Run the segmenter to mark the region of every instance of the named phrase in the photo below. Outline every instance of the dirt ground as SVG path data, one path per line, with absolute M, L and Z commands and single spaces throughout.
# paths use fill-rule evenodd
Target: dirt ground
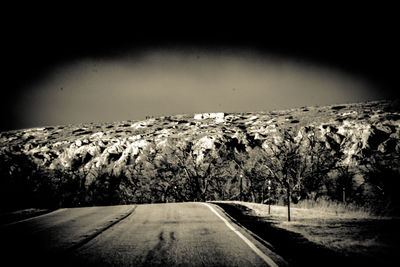
M 304 212 L 309 215 L 302 217 L 297 214 L 290 223 L 282 214 L 272 210 L 271 215 L 265 214 L 261 215 L 248 207 L 237 203 L 216 203 L 240 224 L 271 244 L 273 250 L 289 262 L 290 266 L 398 266 L 396 257 L 400 248 L 400 232 L 399 228 L 400 218 L 352 218 L 348 216 L 320 216 L 320 218 L 315 214 L 311 216 L 312 212 Z

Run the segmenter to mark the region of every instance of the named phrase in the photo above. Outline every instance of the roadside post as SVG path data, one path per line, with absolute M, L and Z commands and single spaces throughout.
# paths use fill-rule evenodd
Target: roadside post
M 242 183 L 243 177 L 242 171 L 241 173 L 240 171 L 240 175 L 239 178 L 240 176 L 239 187 L 239 200 L 242 201 L 243 201 L 242 193 L 243 187 Z
M 271 197 L 271 192 L 270 194 L 271 188 L 271 180 L 268 180 L 268 215 L 270 215 Z
M 346 198 L 345 193 L 346 189 L 344 186 L 342 189 L 342 197 L 343 199 L 342 200 L 345 205 L 346 203 Z

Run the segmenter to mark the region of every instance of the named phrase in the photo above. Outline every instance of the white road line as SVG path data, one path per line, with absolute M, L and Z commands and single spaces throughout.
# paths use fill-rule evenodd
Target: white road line
M 248 239 L 244 236 L 237 230 L 224 218 L 210 205 L 206 203 L 201 203 L 206 206 L 224 222 L 228 228 L 238 235 L 254 252 L 265 261 L 268 265 L 272 267 L 276 267 L 278 266 L 271 258 L 266 255 L 259 249 Z

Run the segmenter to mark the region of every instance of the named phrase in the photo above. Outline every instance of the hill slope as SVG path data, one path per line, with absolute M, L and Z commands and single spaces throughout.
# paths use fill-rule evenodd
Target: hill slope
M 223 145 L 233 153 L 243 152 L 248 155 L 255 148 L 268 149 L 277 140 L 284 138 L 284 133 L 290 133 L 297 140 L 312 132 L 335 160 L 331 167 L 335 166 L 347 171 L 347 176 L 351 176 L 351 186 L 347 189 L 349 200 L 358 198 L 365 202 L 369 199 L 376 199 L 380 187 L 386 195 L 390 193 L 384 188 L 399 183 L 391 180 L 384 185 L 373 177 L 379 171 L 393 172 L 398 174 L 398 165 L 395 164 L 400 153 L 400 119 L 399 104 L 394 101 L 370 101 L 372 102 L 315 107 L 305 107 L 279 111 L 232 114 L 214 113 L 169 116 L 138 121 L 126 121 L 114 123 L 70 125 L 36 128 L 10 131 L 0 133 L 0 159 L 2 178 L 3 206 L 27 206 L 27 202 L 44 204 L 55 201 L 59 205 L 108 204 L 108 202 L 140 202 L 193 200 L 200 199 L 183 192 L 191 186 L 176 182 L 184 177 L 182 166 L 178 164 L 174 167 L 171 160 L 174 148 L 181 147 L 180 152 L 185 154 L 185 149 L 190 150 L 188 155 L 192 155 L 195 161 L 193 169 L 207 162 L 208 155 L 214 159 L 219 156 L 226 162 L 232 159 L 226 152 L 224 158 L 218 149 Z M 197 176 L 208 183 L 202 188 L 205 199 L 246 199 L 256 201 L 264 201 L 265 187 L 254 189 L 255 183 L 250 177 L 250 172 L 243 160 L 238 169 L 227 166 L 225 175 L 212 171 L 199 168 Z M 341 191 L 337 188 L 331 189 L 326 183 L 320 187 L 319 195 L 328 195 L 335 199 L 333 191 Z M 245 182 L 226 177 L 237 177 L 239 172 L 233 170 L 243 170 Z M 218 191 L 215 178 L 224 176 L 222 189 Z M 388 203 L 385 195 L 384 200 L 386 204 L 396 207 L 397 203 L 391 199 Z M 109 194 L 97 201 L 93 200 L 96 195 Z M 99 190 L 99 183 L 107 184 L 108 188 Z M 366 171 L 373 169 L 374 175 L 365 175 Z M 108 187 L 116 181 L 114 177 L 119 177 L 112 190 Z M 331 172 L 326 174 L 332 182 L 334 178 Z M 58 198 L 48 191 L 59 192 Z M 185 178 L 194 178 L 190 174 Z M 260 171 L 256 176 L 263 176 Z M 60 200 L 60 193 L 65 195 Z M 212 165 L 217 166 L 215 159 Z M 153 183 L 144 181 L 150 181 L 153 176 Z M 170 165 L 166 168 L 168 160 Z

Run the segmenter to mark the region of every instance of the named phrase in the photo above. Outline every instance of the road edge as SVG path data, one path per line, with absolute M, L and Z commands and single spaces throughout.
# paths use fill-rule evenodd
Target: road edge
M 248 229 L 244 226 L 237 220 L 226 212 L 223 208 L 218 205 L 213 203 L 217 209 L 232 221 L 241 228 L 247 233 L 257 240 L 257 241 L 261 243 L 269 249 L 273 251 L 275 250 L 275 247 L 271 244 L 262 238 L 252 231 Z M 273 253 L 277 255 L 277 254 L 273 252 Z
M 227 227 L 231 230 L 239 237 L 261 258 L 270 266 L 276 267 L 279 266 L 278 264 L 262 251 L 252 242 L 239 231 L 222 216 L 208 203 L 200 203 L 206 206 L 219 218 L 224 222 Z M 238 226 L 247 232 L 249 231 L 249 230 L 239 224 L 237 224 Z M 270 251 L 267 246 L 266 245 L 266 249 L 271 253 L 276 254 L 271 251 Z M 259 242 L 261 243 L 265 246 L 265 242 Z M 229 220 L 232 217 L 228 216 L 227 216 Z M 225 211 L 223 215 L 226 215 Z M 282 257 L 277 256 L 280 258 Z M 234 222 L 234 220 L 231 221 Z M 257 239 L 259 238 L 254 238 Z
M 4 228 L 17 224 L 32 220 L 39 218 L 45 217 L 51 215 L 56 214 L 60 212 L 62 212 L 68 209 L 69 208 L 62 208 L 60 209 L 59 209 L 49 212 L 35 216 L 24 219 L 21 220 L 8 223 L 9 224 L 0 225 L 0 228 Z

